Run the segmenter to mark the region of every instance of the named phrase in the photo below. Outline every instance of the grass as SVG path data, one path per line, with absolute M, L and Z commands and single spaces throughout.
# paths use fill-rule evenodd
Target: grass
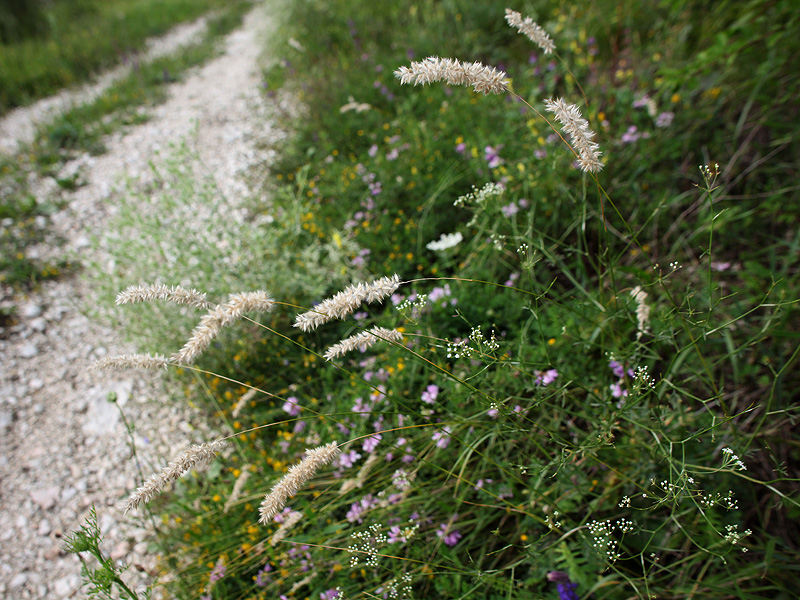
M 792 598 L 798 554 L 797 375 L 797 150 L 794 12 L 789 2 L 728 4 L 666 3 L 646 12 L 634 1 L 618 9 L 604 2 L 568 7 L 543 3 L 528 8 L 557 44 L 557 56 L 546 55 L 503 22 L 503 3 L 397 2 L 376 11 L 370 2 L 309 2 L 294 2 L 285 17 L 285 54 L 266 75 L 267 94 L 292 89 L 306 106 L 275 170 L 273 202 L 250 207 L 252 220 L 211 219 L 197 232 L 169 226 L 195 206 L 223 216 L 227 208 L 211 185 L 178 168 L 187 158 L 179 152 L 151 201 L 164 208 L 147 224 L 132 209 L 119 220 L 118 269 L 106 282 L 110 292 L 142 280 L 189 283 L 222 304 L 228 293 L 266 288 L 277 302 L 271 312 L 230 328 L 197 364 L 176 365 L 174 383 L 218 424 L 232 447 L 203 474 L 192 472 L 147 506 L 160 521 L 158 541 L 170 594 L 183 598 L 345 597 L 564 598 L 572 583 L 579 598 Z M 400 87 L 392 71 L 431 54 L 504 66 L 515 93 L 484 97 L 459 86 Z M 176 352 L 201 314 L 154 303 L 114 309 L 149 352 Z M 309 332 L 292 327 L 296 316 L 351 284 L 394 274 L 404 282 L 393 296 Z M 316 475 L 267 526 L 258 524 L 260 501 L 307 449 L 337 441 L 344 457 Z M 543 100 L 555 96 L 577 104 L 599 142 L 605 168 L 595 176 L 581 172 Z M 405 338 L 328 362 L 321 357 L 329 346 L 375 325 L 400 330 Z M 156 234 L 169 266 L 135 237 L 142 229 Z M 457 232 L 462 241 L 439 251 L 430 243 Z M 270 542 L 284 519 L 299 519 L 280 541 Z
M 19 289 L 28 287 L 43 279 L 59 276 L 69 269 L 69 263 L 44 264 L 27 256 L 25 248 L 42 240 L 46 229 L 37 223 L 36 217 L 45 217 L 58 208 L 59 200 L 55 198 L 34 198 L 28 188 L 28 174 L 33 172 L 54 178 L 60 189 L 70 191 L 83 184 L 80 171 L 64 176 L 60 171 L 65 163 L 81 153 L 102 154 L 104 137 L 120 128 L 146 121 L 148 108 L 165 100 L 169 84 L 180 79 L 187 70 L 208 60 L 217 52 L 215 42 L 238 25 L 250 5 L 246 2 L 235 2 L 209 16 L 207 29 L 203 37 L 174 54 L 138 64 L 130 73 L 113 83 L 94 101 L 71 108 L 40 127 L 32 144 L 20 150 L 17 155 L 0 157 L 4 185 L 0 205 L 0 213 L 5 220 L 2 235 L 2 258 L 0 262 L 0 281 Z M 171 10 L 164 11 L 163 19 L 188 13 Z M 164 21 L 159 28 L 152 24 L 147 30 L 153 35 L 163 31 Z M 131 3 L 139 11 L 142 4 Z

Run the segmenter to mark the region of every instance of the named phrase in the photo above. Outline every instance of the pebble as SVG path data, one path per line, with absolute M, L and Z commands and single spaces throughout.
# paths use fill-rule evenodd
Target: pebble
M 60 491 L 57 486 L 49 486 L 51 487 L 41 488 L 30 493 L 30 496 L 34 503 L 44 510 L 48 510 L 54 506 L 58 497 Z
M 27 573 L 19 573 L 13 577 L 9 583 L 9 589 L 16 589 L 21 587 L 27 583 L 29 578 Z
M 38 317 L 31 320 L 29 324 L 30 328 L 35 331 L 41 333 L 45 331 L 47 326 L 47 323 L 45 319 L 41 317 Z
M 42 314 L 43 310 L 39 304 L 34 303 L 30 303 L 21 308 L 20 315 L 27 319 L 30 319 L 38 317 Z
M 38 356 L 38 350 L 35 344 L 31 343 L 27 343 L 19 347 L 18 351 L 18 355 L 20 358 L 29 359 Z

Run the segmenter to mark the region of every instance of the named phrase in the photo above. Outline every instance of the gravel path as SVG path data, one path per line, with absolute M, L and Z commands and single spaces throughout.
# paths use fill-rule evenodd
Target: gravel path
M 145 583 L 156 562 L 145 541 L 147 535 L 114 507 L 134 486 L 136 471 L 117 410 L 105 398 L 114 391 L 128 419 L 137 425 L 137 446 L 147 471 L 180 453 L 189 443 L 207 439 L 202 420 L 187 407 L 161 401 L 167 397 L 156 376 L 135 372 L 100 372 L 87 369 L 99 357 L 134 351 L 118 342 L 123 336 L 92 322 L 82 313 L 92 292 L 79 277 L 70 277 L 44 283 L 35 294 L 15 300 L 20 307 L 20 322 L 0 337 L 0 554 L 0 598 L 82 598 L 79 559 L 61 552 L 62 536 L 80 525 L 92 503 L 96 505 L 107 552 L 134 565 L 126 574 L 137 586 Z M 273 108 L 260 99 L 257 63 L 272 23 L 267 7 L 259 5 L 247 16 L 243 26 L 225 39 L 225 52 L 172 87 L 170 100 L 153 110 L 152 120 L 110 137 L 105 155 L 77 159 L 87 184 L 70 195 L 67 207 L 53 217 L 50 227 L 67 242 L 58 252 L 77 252 L 80 260 L 104 262 L 88 242 L 91 233 L 102 230 L 109 217 L 111 190 L 126 176 L 145 184 L 149 173 L 148 161 L 160 161 L 168 143 L 185 138 L 195 145 L 203 163 L 230 199 L 248 189 L 242 171 L 271 157 L 256 149 L 255 140 L 274 140 L 283 135 L 269 118 Z M 12 116 L 20 137 L 43 112 L 33 107 L 26 113 L 17 110 Z M 39 194 L 47 190 L 47 182 L 40 183 Z

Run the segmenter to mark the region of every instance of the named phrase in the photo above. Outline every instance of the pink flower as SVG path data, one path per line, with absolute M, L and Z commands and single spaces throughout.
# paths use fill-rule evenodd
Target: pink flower
M 421 398 L 422 401 L 428 404 L 434 404 L 435 401 L 438 395 L 439 390 L 438 386 L 434 385 L 428 385 L 425 391 L 422 393 Z
M 436 446 L 440 448 L 445 448 L 449 445 L 451 428 L 449 426 L 445 426 L 442 431 L 437 431 L 433 433 L 432 438 L 436 443 Z
M 559 375 L 557 369 L 551 369 L 544 372 L 538 370 L 534 372 L 536 376 L 534 382 L 537 385 L 541 385 L 546 386 L 553 382 Z
M 296 397 L 289 397 L 281 408 L 291 416 L 297 416 L 301 413 L 301 408 Z

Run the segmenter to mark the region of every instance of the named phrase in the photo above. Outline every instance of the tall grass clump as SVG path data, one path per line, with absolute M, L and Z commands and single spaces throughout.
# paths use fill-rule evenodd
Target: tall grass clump
M 734 47 L 743 65 L 764 45 L 797 43 L 762 19 L 743 30 L 741 15 L 704 14 L 694 5 L 676 4 L 612 21 L 605 5 L 557 10 L 544 6 L 531 16 L 499 4 L 396 3 L 377 14 L 369 3 L 307 2 L 293 4 L 286 59 L 267 74 L 267 89 L 295 85 L 307 112 L 274 175 L 283 189 L 269 208 L 281 246 L 262 238 L 276 259 L 232 267 L 241 282 L 198 258 L 174 274 L 140 264 L 141 283 L 194 288 L 216 303 L 235 292 L 268 291 L 271 312 L 226 325 L 229 336 L 191 364 L 158 360 L 192 375 L 180 380 L 196 403 L 208 405 L 232 451 L 218 458 L 217 476 L 184 477 L 141 509 L 162 519 L 161 562 L 175 597 L 234 598 L 790 598 L 794 592 L 798 562 L 796 437 L 797 277 L 791 260 L 798 244 L 792 225 L 767 223 L 751 208 L 786 193 L 782 170 L 756 158 L 764 148 L 739 136 L 756 127 L 766 139 L 791 125 L 777 111 L 786 96 L 763 97 L 721 62 L 714 79 L 679 51 L 654 59 L 655 46 L 682 32 L 686 48 L 712 56 L 722 32 L 750 41 Z M 192 323 L 175 316 L 186 309 L 162 304 L 176 288 L 156 287 L 163 345 L 148 349 L 173 353 L 185 343 Z M 788 137 L 767 151 L 787 162 L 797 146 Z M 790 80 L 783 57 L 775 56 L 764 71 Z M 715 133 L 694 125 L 706 112 L 720 119 Z M 752 153 L 756 167 L 732 170 L 740 151 Z M 753 100 L 749 107 L 725 96 L 743 91 Z M 778 2 L 773 19 L 789 8 Z

